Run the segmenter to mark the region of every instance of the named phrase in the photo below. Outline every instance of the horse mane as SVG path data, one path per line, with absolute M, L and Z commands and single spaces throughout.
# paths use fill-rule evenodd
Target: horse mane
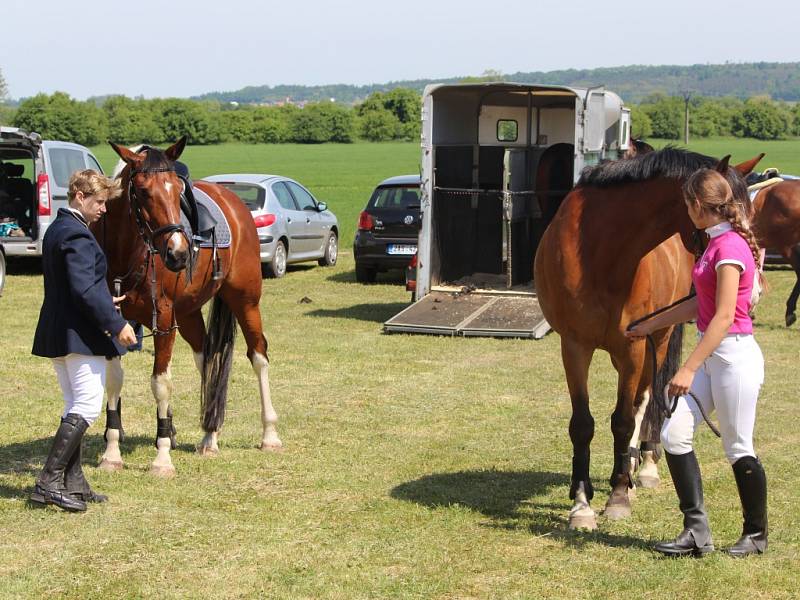
M 719 161 L 711 157 L 683 149 L 668 146 L 660 150 L 636 156 L 631 158 L 605 162 L 595 166 L 588 167 L 582 172 L 577 185 L 604 187 L 640 182 L 660 177 L 675 179 L 685 179 L 700 168 L 713 168 Z

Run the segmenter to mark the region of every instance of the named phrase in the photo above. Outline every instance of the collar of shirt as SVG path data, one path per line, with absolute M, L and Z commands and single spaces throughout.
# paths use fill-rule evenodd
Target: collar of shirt
M 732 230 L 732 225 L 727 221 L 723 221 L 719 223 L 709 227 L 705 228 L 705 231 L 712 239 L 727 232 Z
M 66 208 L 84 225 L 88 227 L 88 223 L 87 222 L 83 216 L 78 210 L 68 206 Z

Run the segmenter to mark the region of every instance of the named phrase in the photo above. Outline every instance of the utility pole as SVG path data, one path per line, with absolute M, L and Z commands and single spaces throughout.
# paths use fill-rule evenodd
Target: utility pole
M 689 104 L 691 97 L 692 91 L 687 89 L 682 91 L 682 95 L 684 99 L 684 141 L 684 145 L 688 145 L 689 141 Z

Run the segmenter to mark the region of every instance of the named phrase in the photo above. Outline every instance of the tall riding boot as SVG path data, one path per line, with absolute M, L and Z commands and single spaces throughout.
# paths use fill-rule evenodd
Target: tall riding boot
M 765 472 L 761 463 L 756 457 L 744 456 L 732 465 L 743 510 L 744 521 L 742 535 L 735 545 L 728 550 L 729 555 L 736 557 L 743 557 L 752 554 L 760 554 L 766 551 L 768 543 L 767 504 L 767 485 Z
M 54 504 L 67 511 L 85 511 L 87 507 L 85 503 L 72 497 L 67 491 L 64 481 L 65 471 L 70 458 L 80 444 L 86 429 L 78 424 L 84 420 L 78 415 L 70 413 L 62 419 L 61 423 L 54 437 L 53 443 L 43 469 L 36 482 L 35 489 L 31 496 L 31 502 L 39 504 Z
M 104 502 L 108 500 L 107 496 L 95 493 L 91 488 L 85 477 L 82 467 L 82 453 L 83 441 L 77 447 L 71 457 L 66 468 L 64 481 L 66 489 L 71 496 L 76 499 L 85 502 L 93 502 L 97 503 Z M 77 426 L 85 432 L 89 425 L 85 420 L 81 418 Z
M 711 534 L 706 513 L 704 508 L 702 480 L 698 462 L 695 453 L 693 451 L 682 455 L 675 455 L 665 452 L 666 458 L 679 500 L 679 505 L 684 517 L 683 523 L 684 529 L 673 542 L 662 542 L 655 545 L 654 550 L 669 556 L 703 555 L 714 550 Z

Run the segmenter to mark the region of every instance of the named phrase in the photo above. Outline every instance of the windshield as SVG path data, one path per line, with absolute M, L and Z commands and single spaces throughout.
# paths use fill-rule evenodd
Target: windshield
M 420 191 L 419 186 L 397 186 L 395 187 L 381 187 L 376 189 L 370 202 L 370 206 L 375 208 L 396 209 L 411 209 L 420 208 Z

